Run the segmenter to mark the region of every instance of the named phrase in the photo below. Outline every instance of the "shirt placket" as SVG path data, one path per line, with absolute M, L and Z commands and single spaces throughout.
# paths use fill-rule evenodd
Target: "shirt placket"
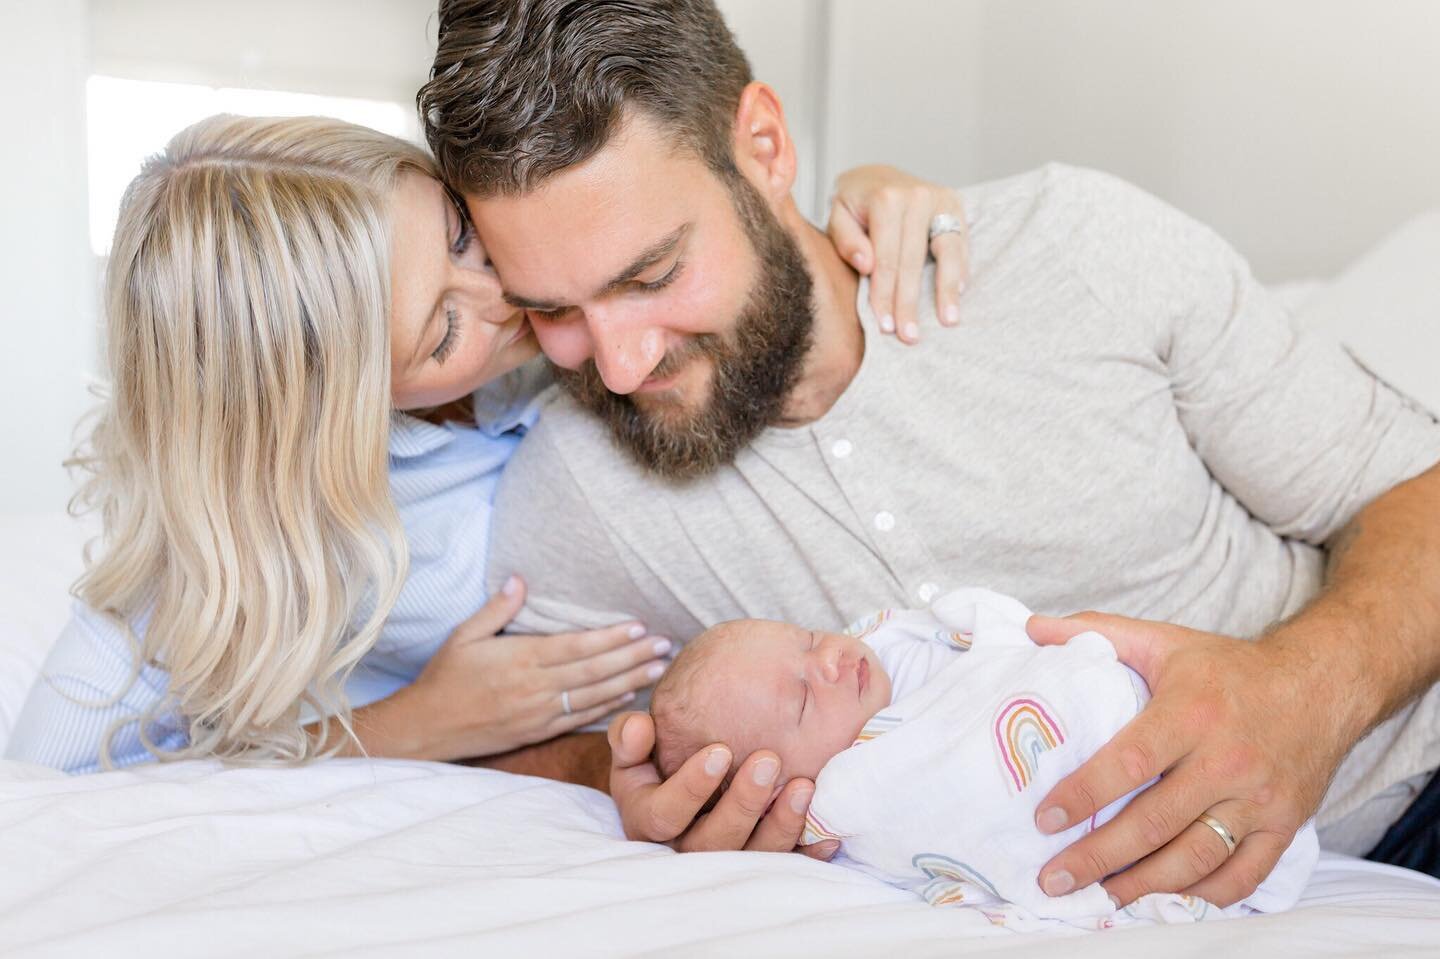
M 868 439 L 846 428 L 846 423 L 815 427 L 816 439 L 826 467 L 853 510 L 864 535 L 901 585 L 907 605 L 926 606 L 940 593 L 944 580 L 928 546 L 919 533 L 923 504 L 902 503 L 894 488 L 887 480 L 899 466 L 892 451 L 887 451 L 874 438 Z

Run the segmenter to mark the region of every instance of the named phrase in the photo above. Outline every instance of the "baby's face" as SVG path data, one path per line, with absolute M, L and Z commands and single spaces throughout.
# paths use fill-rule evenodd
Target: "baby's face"
M 862 641 L 846 635 L 814 631 L 783 623 L 749 620 L 725 624 L 723 629 L 736 631 L 714 654 L 707 668 L 708 690 L 704 703 L 713 729 L 723 733 L 717 739 L 726 743 L 738 761 L 756 749 L 772 749 L 782 758 L 781 778 L 814 778 L 831 757 L 851 746 L 867 721 L 890 703 L 891 682 L 873 651 Z

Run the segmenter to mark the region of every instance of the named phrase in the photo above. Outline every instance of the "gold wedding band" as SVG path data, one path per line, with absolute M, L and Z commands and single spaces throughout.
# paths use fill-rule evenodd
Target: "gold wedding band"
M 1204 813 L 1196 821 L 1207 826 L 1215 832 L 1227 847 L 1227 856 L 1234 853 L 1237 846 L 1237 842 L 1230 830 L 1219 820 L 1208 813 Z

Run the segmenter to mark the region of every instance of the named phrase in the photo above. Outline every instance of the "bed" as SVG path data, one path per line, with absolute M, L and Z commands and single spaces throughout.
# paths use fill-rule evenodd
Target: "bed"
M 444 764 L 339 759 L 298 770 L 235 769 L 198 761 L 74 778 L 15 762 L 0 763 L 0 955 L 69 956 L 425 956 L 480 951 L 487 955 L 724 955 L 1140 957 L 1440 956 L 1440 883 L 1415 873 L 1326 854 L 1299 907 L 1286 914 L 1190 925 L 1018 936 L 964 909 L 937 909 L 861 874 L 796 856 L 729 853 L 678 856 L 662 846 L 624 841 L 613 806 L 602 794 L 584 788 Z M 1342 337 L 1365 363 L 1431 409 L 1440 409 L 1440 377 L 1433 372 L 1440 341 L 1440 210 L 1410 223 L 1335 280 L 1286 289 L 1298 319 Z M 85 528 L 64 516 L 0 516 L 0 747 L 46 649 L 66 616 L 66 588 L 77 572 Z

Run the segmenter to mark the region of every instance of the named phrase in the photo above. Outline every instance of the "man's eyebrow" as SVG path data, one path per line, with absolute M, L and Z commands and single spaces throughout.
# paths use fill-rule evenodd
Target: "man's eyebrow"
M 691 229 L 691 223 L 685 223 L 642 252 L 628 265 L 602 286 L 597 292 L 597 296 L 602 296 L 633 280 L 636 276 L 666 257 L 676 249 Z M 504 293 L 504 300 L 514 307 L 552 313 L 566 305 L 547 300 L 539 300 L 508 291 Z

